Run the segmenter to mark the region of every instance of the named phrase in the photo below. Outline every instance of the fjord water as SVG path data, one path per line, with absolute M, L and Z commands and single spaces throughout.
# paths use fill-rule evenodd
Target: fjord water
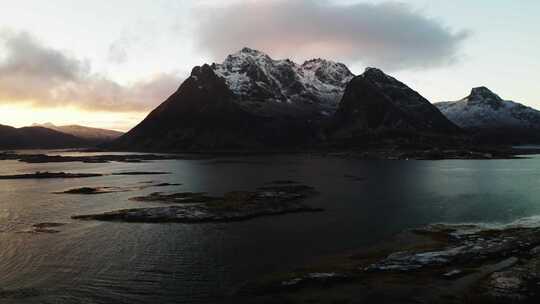
M 277 271 L 290 270 L 307 263 L 311 258 L 343 252 L 378 242 L 404 229 L 436 222 L 480 222 L 503 223 L 540 214 L 540 157 L 535 156 L 525 159 L 501 160 L 385 161 L 367 161 L 303 155 L 275 155 L 269 156 L 237 157 L 197 160 L 174 160 L 133 163 L 88 164 L 74 163 L 27 164 L 14 161 L 0 161 L 0 174 L 18 174 L 38 171 L 90 173 L 108 173 L 128 171 L 168 171 L 170 175 L 126 176 L 107 176 L 83 179 L 45 180 L 0 180 L 0 303 L 215 303 L 246 281 Z M 315 187 L 321 194 L 306 201 L 311 205 L 324 208 L 325 212 L 264 217 L 242 222 L 211 224 L 152 224 L 82 221 L 70 220 L 71 215 L 103 212 L 118 209 L 153 205 L 148 203 L 129 201 L 130 197 L 161 191 L 171 192 L 200 191 L 216 194 L 234 190 L 251 190 L 273 180 L 293 180 Z M 183 183 L 178 186 L 96 195 L 69 195 L 52 193 L 82 186 L 142 186 L 149 182 Z M 25 233 L 34 224 L 43 222 L 67 223 L 55 234 L 39 234 Z

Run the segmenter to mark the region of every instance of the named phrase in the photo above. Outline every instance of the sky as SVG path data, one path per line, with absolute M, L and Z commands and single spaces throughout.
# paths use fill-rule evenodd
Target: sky
M 317 57 L 343 62 L 357 75 L 369 66 L 378 67 L 407 84 L 433 102 L 455 100 L 465 97 L 473 87 L 486 86 L 501 96 L 540 109 L 540 60 L 536 59 L 540 51 L 539 18 L 540 0 L 412 0 L 408 1 L 366 0 L 230 0 L 226 1 L 204 0 L 105 0 L 83 1 L 61 0 L 0 0 L 0 124 L 22 127 L 33 123 L 76 124 L 127 131 L 176 90 L 194 66 L 223 60 L 227 54 L 233 53 L 245 46 L 261 50 L 276 59 L 290 58 L 298 62 Z

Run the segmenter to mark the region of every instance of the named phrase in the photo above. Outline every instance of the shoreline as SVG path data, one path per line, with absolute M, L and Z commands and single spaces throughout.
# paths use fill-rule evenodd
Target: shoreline
M 412 303 L 536 303 L 540 298 L 540 222 L 538 217 L 531 217 L 507 224 L 432 224 L 414 229 L 409 229 L 372 246 L 340 254 L 316 258 L 305 265 L 299 265 L 289 272 L 274 273 L 244 284 L 231 294 L 231 302 L 248 303 L 348 303 Z
M 533 147 L 517 148 L 507 148 L 499 147 L 480 149 L 446 148 L 412 149 L 403 149 L 394 147 L 386 148 L 352 149 L 290 150 L 261 151 L 253 150 L 249 151 L 241 150 L 219 151 L 165 151 L 161 152 L 145 151 L 87 150 L 69 150 L 65 152 L 86 153 L 104 153 L 99 155 L 63 156 L 61 150 L 55 150 L 48 154 L 40 153 L 19 153 L 15 151 L 6 151 L 0 152 L 0 160 L 14 160 L 27 163 L 62 163 L 71 162 L 94 163 L 105 163 L 114 162 L 137 163 L 159 160 L 205 160 L 223 157 L 239 157 L 285 155 L 295 155 L 329 157 L 357 159 L 364 160 L 430 160 L 467 159 L 487 160 L 492 159 L 517 159 L 524 158 L 528 155 L 540 154 L 540 148 Z M 108 153 L 128 153 L 126 154 L 106 154 Z

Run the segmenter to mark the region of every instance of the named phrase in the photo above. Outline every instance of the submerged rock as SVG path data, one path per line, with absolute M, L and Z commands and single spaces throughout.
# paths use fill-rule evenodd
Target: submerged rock
M 126 172 L 112 173 L 112 175 L 157 175 L 172 174 L 169 172 L 150 172 L 138 171 L 140 172 L 135 171 L 133 172 Z
M 308 273 L 304 275 L 287 280 L 281 282 L 281 287 L 296 287 L 296 288 L 304 286 L 308 284 L 326 285 L 345 281 L 349 280 L 350 276 L 345 274 L 333 272 L 316 272 L 312 273 Z
M 61 231 L 51 228 L 54 228 L 66 225 L 65 223 L 43 222 L 45 223 L 39 223 L 32 225 L 30 229 L 22 231 L 19 232 L 24 233 L 46 233 L 50 234 L 54 233 L 58 233 Z
M 349 174 L 345 174 L 344 177 L 349 180 L 352 181 L 360 182 L 361 181 L 365 181 L 366 179 L 365 177 L 357 176 Z
M 272 181 L 266 184 L 283 185 L 298 184 L 298 182 L 291 180 L 276 180 Z
M 1 288 L 0 289 L 0 299 L 6 299 L 17 300 L 30 298 L 37 297 L 42 294 L 42 291 L 38 289 L 34 288 L 7 289 Z

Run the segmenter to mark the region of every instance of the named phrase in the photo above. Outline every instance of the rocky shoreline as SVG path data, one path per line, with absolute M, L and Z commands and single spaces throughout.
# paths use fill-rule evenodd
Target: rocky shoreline
M 479 225 L 454 225 L 438 224 L 404 232 L 385 242 L 371 248 L 337 256 L 329 257 L 290 273 L 280 273 L 242 286 L 232 298 L 239 303 L 374 303 L 468 303 L 537 303 L 540 299 L 540 227 L 513 225 L 490 227 Z
M 147 202 L 156 202 L 175 205 L 163 207 L 138 208 L 118 210 L 99 214 L 81 215 L 72 216 L 73 219 L 86 220 L 136 222 L 169 222 L 188 223 L 221 222 L 241 221 L 263 216 L 278 215 L 290 213 L 309 212 L 318 212 L 324 209 L 308 206 L 302 201 L 318 193 L 312 187 L 301 185 L 274 185 L 261 187 L 254 191 L 239 191 L 229 192 L 221 196 L 208 196 L 203 193 L 193 193 L 189 192 L 170 194 L 153 193 L 147 196 L 131 198 L 133 200 Z
M 323 147 L 319 148 L 315 147 L 311 148 L 290 150 L 279 150 L 275 151 L 269 150 L 260 151 L 256 150 L 208 151 L 167 151 L 173 154 L 136 154 L 114 155 L 70 156 L 39 154 L 20 154 L 13 152 L 0 152 L 0 160 L 15 160 L 27 163 L 64 163 L 71 162 L 94 163 L 106 163 L 115 162 L 136 163 L 160 160 L 201 160 L 232 156 L 248 156 L 282 154 L 315 155 L 327 157 L 340 157 L 370 160 L 431 160 L 454 159 L 510 159 L 515 158 L 519 155 L 540 154 L 540 148 L 487 147 L 474 149 L 463 147 L 415 147 L 409 148 L 389 145 L 378 148 L 360 149 L 339 149 Z
M 71 162 L 94 163 L 108 163 L 113 162 L 136 163 L 159 160 L 190 159 L 205 159 L 209 157 L 202 154 L 195 155 L 195 154 L 188 155 L 166 154 L 132 154 L 118 155 L 114 154 L 108 155 L 76 156 L 49 155 L 47 154 L 21 154 L 14 152 L 2 152 L 0 155 L 0 160 L 15 160 L 26 163 L 66 163 Z
M 367 160 L 436 160 L 455 159 L 472 160 L 509 159 L 520 158 L 520 155 L 537 154 L 539 150 L 500 148 L 473 149 L 459 148 L 440 148 L 436 147 L 416 149 L 395 147 L 388 147 L 384 148 L 373 148 L 362 150 L 337 151 L 321 153 L 323 156 Z

